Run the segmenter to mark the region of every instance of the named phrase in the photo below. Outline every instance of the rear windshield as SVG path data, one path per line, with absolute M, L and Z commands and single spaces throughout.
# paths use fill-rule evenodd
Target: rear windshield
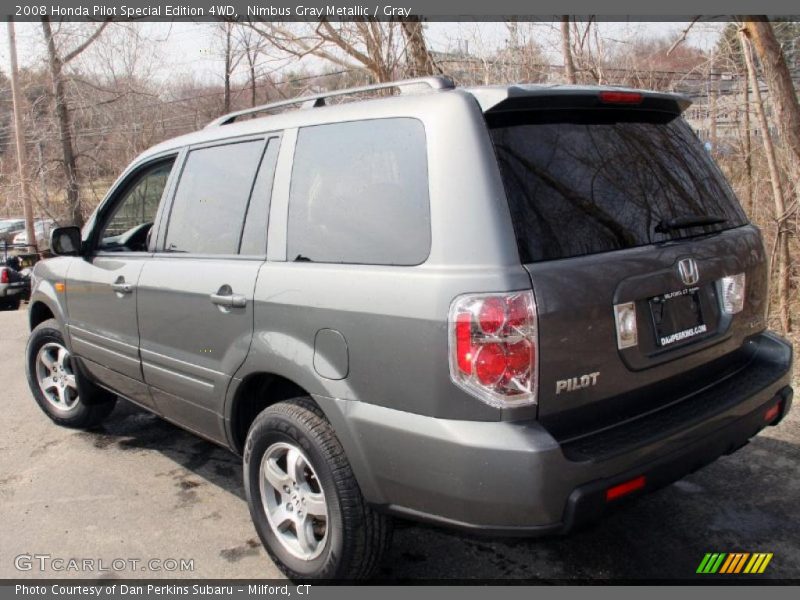
M 491 133 L 508 199 L 522 262 L 534 262 L 611 251 L 706 234 L 744 225 L 746 218 L 724 178 L 688 125 L 680 118 L 667 122 L 596 122 L 584 114 L 570 122 L 555 122 L 551 119 L 494 127 Z M 674 219 L 712 217 L 724 222 L 676 229 Z

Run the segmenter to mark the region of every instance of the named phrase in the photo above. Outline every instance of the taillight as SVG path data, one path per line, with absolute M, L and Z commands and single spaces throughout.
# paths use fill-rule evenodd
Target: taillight
M 642 94 L 638 92 L 616 91 L 603 91 L 599 93 L 600 101 L 607 104 L 625 104 L 627 105 L 638 104 L 642 102 L 644 98 Z
M 9 276 L 7 268 L 4 268 L 0 269 L 0 283 L 9 283 Z
M 537 348 L 538 344 L 537 319 L 535 300 L 531 291 L 522 291 L 503 294 L 471 294 L 458 297 L 452 303 L 449 315 L 449 331 L 450 371 L 453 382 L 489 405 L 501 408 L 532 404 L 536 402 L 538 368 Z

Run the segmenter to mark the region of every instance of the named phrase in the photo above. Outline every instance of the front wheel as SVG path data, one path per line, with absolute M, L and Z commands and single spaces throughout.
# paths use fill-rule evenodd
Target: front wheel
M 248 434 L 244 455 L 245 487 L 251 515 L 261 540 L 273 560 L 286 575 L 295 579 L 365 579 L 373 573 L 391 540 L 391 519 L 374 511 L 364 500 L 341 445 L 323 414 L 310 398 L 297 398 L 268 407 L 256 418 Z
M 65 344 L 57 323 L 53 318 L 40 324 L 31 332 L 26 349 L 26 373 L 31 392 L 42 410 L 56 423 L 63 426 L 86 429 L 97 425 L 105 419 L 113 409 L 116 401 L 116 396 L 98 387 L 83 377 L 75 367 L 73 359 Z

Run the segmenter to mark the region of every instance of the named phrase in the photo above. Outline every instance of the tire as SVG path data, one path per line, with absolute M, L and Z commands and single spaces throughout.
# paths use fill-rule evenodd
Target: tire
M 31 332 L 26 349 L 26 373 L 29 386 L 34 397 L 42 410 L 57 424 L 71 428 L 88 429 L 99 425 L 112 411 L 116 402 L 116 395 L 100 388 L 90 381 L 76 368 L 64 341 L 62 334 L 55 319 L 50 319 L 40 324 Z
M 320 409 L 306 396 L 274 404 L 257 415 L 248 433 L 243 459 L 245 488 L 251 515 L 260 538 L 273 561 L 291 579 L 355 580 L 370 578 L 391 542 L 392 519 L 376 512 L 365 502 L 340 443 Z M 278 493 L 274 484 L 285 483 L 287 487 Z M 305 544 L 301 543 L 297 531 L 305 531 Z M 296 466 L 294 476 L 289 466 L 290 456 Z M 324 506 L 324 519 L 321 514 L 320 503 Z M 265 472 L 270 472 L 271 484 Z M 298 530 L 297 522 L 305 526 Z
M 19 309 L 22 300 L 18 297 L 11 299 L 7 299 L 0 301 L 0 311 L 15 311 Z

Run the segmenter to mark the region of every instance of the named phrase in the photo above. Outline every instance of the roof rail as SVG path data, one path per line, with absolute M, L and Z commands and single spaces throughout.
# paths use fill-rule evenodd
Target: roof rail
M 303 96 L 291 99 L 263 105 L 229 113 L 215 119 L 208 124 L 206 128 L 215 127 L 232 123 L 238 118 L 246 115 L 269 111 L 277 108 L 299 104 L 303 104 L 303 108 L 311 108 L 324 106 L 327 98 L 361 93 L 384 89 L 395 88 L 404 93 L 416 91 L 421 87 L 426 86 L 432 90 L 452 90 L 455 86 L 452 80 L 446 77 L 439 76 L 433 77 L 428 77 L 404 80 L 338 90 L 312 95 Z

